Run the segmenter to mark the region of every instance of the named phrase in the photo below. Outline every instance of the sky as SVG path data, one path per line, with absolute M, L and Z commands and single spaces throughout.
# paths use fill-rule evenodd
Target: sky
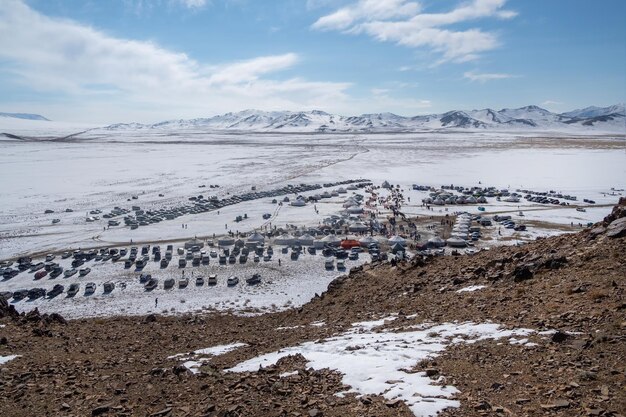
M 171 119 L 205 117 L 248 109 L 300 111 L 316 109 L 344 115 L 391 112 L 405 116 L 443 112 L 454 109 L 507 108 L 533 104 L 558 112 L 594 105 L 606 106 L 626 101 L 626 0 L 617 0 L 127 0 L 0 0 L 0 112 L 37 113 L 54 120 L 93 123 L 138 122 L 148 123 Z

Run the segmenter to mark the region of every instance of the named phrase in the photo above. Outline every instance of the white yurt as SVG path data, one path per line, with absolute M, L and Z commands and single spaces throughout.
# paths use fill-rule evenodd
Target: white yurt
M 313 246 L 314 244 L 314 238 L 311 234 L 306 233 L 301 236 L 300 236 L 296 239 L 299 244 L 303 246 Z
M 400 244 L 401 246 L 405 246 L 406 244 L 406 240 L 403 238 L 399 236 L 395 235 L 388 240 L 388 243 L 391 245 Z
M 383 236 L 377 236 L 375 239 L 379 244 L 384 245 L 388 244 L 389 242 L 387 238 Z
M 317 249 L 321 249 L 324 247 L 325 243 L 322 239 L 315 239 L 313 243 L 313 246 Z
M 427 245 L 431 247 L 442 247 L 446 245 L 446 242 L 441 238 L 437 236 L 435 236 L 427 240 Z
M 332 246 L 340 246 L 341 240 L 341 239 L 334 235 L 329 235 L 320 240 L 323 242 L 323 243 Z
M 218 246 L 229 246 L 233 245 L 235 241 L 232 237 L 228 236 L 226 236 L 224 237 L 218 238 L 217 241 Z
M 290 205 L 296 207 L 301 207 L 306 206 L 306 203 L 304 199 L 302 198 L 297 198 L 297 199 L 291 202 Z
M 295 242 L 295 238 L 291 235 L 287 233 L 285 233 L 275 239 L 274 242 L 277 245 L 287 245 L 285 246 L 293 245 Z
M 355 232 L 355 233 L 368 231 L 369 227 L 364 224 L 365 223 L 359 222 L 353 222 L 348 226 L 348 230 L 351 232 Z
M 360 241 L 359 242 L 360 246 L 365 247 L 369 246 L 371 244 L 376 244 L 379 242 L 371 236 L 365 236 L 358 240 Z
M 448 246 L 453 247 L 466 247 L 466 241 L 457 237 L 452 237 L 448 239 L 447 238 L 446 242 Z
M 260 244 L 262 245 L 265 241 L 265 237 L 259 233 L 255 232 L 247 238 L 246 242 L 246 246 L 249 247 L 255 247 Z

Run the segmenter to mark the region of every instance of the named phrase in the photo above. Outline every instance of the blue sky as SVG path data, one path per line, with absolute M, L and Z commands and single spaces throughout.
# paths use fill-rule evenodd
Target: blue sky
M 626 95 L 626 0 L 541 0 L 345 0 L 0 0 L 0 111 L 39 113 L 56 120 L 104 123 L 202 117 L 250 108 L 269 110 L 301 110 L 318 109 L 347 115 L 388 111 L 403 115 L 434 113 L 452 109 L 499 108 L 536 104 L 557 112 L 593 105 L 607 105 L 624 102 Z

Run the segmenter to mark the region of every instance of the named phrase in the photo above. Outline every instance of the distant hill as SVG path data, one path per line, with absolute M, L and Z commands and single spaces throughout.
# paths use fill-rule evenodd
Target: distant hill
M 554 113 L 534 105 L 511 109 L 494 110 L 489 108 L 477 110 L 454 110 L 440 114 L 406 117 L 390 113 L 363 114 L 358 116 L 342 116 L 317 110 L 300 112 L 247 110 L 210 117 L 184 120 L 169 120 L 153 124 L 123 123 L 106 126 L 105 130 L 134 130 L 151 129 L 170 130 L 187 129 L 213 131 L 280 132 L 362 132 L 407 132 L 437 129 L 514 130 L 572 130 L 578 128 L 585 130 L 616 131 L 626 131 L 626 112 L 623 103 L 607 107 L 589 107 L 564 113 Z
M 50 121 L 50 120 L 45 117 L 38 114 L 22 113 L 6 113 L 0 112 L 0 117 L 11 118 L 29 120 Z

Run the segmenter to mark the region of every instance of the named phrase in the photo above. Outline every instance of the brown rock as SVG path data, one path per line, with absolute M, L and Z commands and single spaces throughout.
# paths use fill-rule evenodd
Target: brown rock
M 541 408 L 551 410 L 566 408 L 570 407 L 570 402 L 566 400 L 558 400 L 554 402 L 547 404 L 541 404 Z
M 611 222 L 607 228 L 606 235 L 611 238 L 616 238 L 621 237 L 626 235 L 626 217 L 622 217 Z
M 401 403 L 403 402 L 399 399 L 395 399 L 393 400 L 389 400 L 385 402 L 385 405 L 388 407 L 392 408 L 397 407 Z
M 95 417 L 95 416 L 99 416 L 104 414 L 108 412 L 111 408 L 111 406 L 109 405 L 102 405 L 97 407 L 92 410 L 91 415 Z
M 167 407 L 167 408 L 161 410 L 150 415 L 152 417 L 160 417 L 168 415 L 170 412 L 171 414 L 172 409 L 171 407 Z

